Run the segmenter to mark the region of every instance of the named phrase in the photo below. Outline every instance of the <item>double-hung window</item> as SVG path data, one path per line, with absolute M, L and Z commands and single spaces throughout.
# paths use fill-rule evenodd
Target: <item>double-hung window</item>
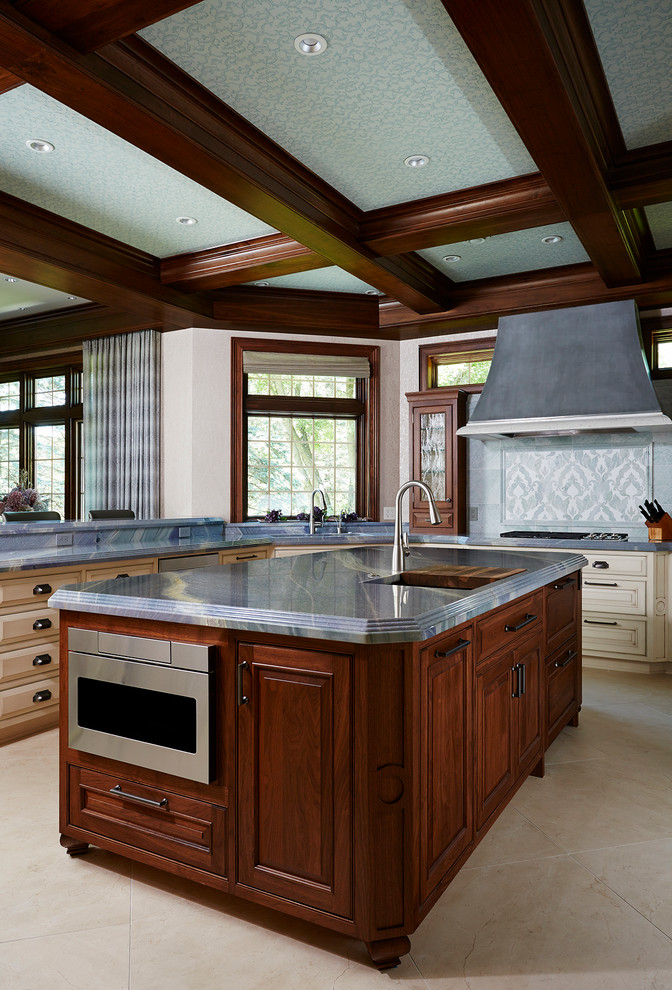
M 232 515 L 235 520 L 261 519 L 274 510 L 286 518 L 308 512 L 313 489 L 323 490 L 329 515 L 355 512 L 361 517 L 376 517 L 378 496 L 378 348 L 357 345 L 297 344 L 233 339 L 233 482 Z
M 80 505 L 79 458 L 82 416 L 81 367 L 71 364 L 39 366 L 31 365 L 28 370 L 0 372 L 0 495 L 5 494 L 18 483 L 21 472 L 25 471 L 31 484 L 48 503 L 48 508 L 59 512 L 63 518 L 78 518 Z

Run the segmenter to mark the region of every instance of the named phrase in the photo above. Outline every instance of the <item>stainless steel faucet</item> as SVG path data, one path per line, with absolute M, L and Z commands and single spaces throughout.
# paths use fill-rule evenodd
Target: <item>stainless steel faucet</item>
M 311 494 L 310 501 L 309 530 L 310 534 L 314 536 L 316 525 L 321 526 L 323 522 L 316 523 L 314 515 L 314 498 L 317 493 L 321 496 L 323 510 L 324 510 L 325 515 L 327 507 L 324 492 L 320 489 L 314 489 Z
M 433 494 L 427 485 L 423 481 L 411 480 L 402 485 L 399 489 L 396 496 L 392 565 L 392 571 L 396 573 L 404 570 L 405 557 L 411 553 L 408 543 L 408 536 L 405 532 L 402 537 L 401 516 L 401 504 L 404 493 L 412 487 L 417 486 L 423 491 L 427 498 L 429 505 L 429 520 L 432 525 L 438 525 L 441 521 L 441 517 L 437 509 Z

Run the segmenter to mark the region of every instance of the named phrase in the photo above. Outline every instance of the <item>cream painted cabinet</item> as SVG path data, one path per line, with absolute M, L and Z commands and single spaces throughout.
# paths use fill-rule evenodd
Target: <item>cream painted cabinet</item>
M 52 593 L 62 585 L 81 581 L 81 569 L 9 572 L 0 578 L 0 743 L 5 741 L 55 725 L 58 721 L 59 663 L 59 612 L 49 608 L 47 602 Z
M 669 663 L 670 642 L 667 611 L 668 573 L 671 555 L 666 552 L 585 551 L 588 564 L 582 571 L 583 595 L 582 630 L 584 664 L 588 666 L 653 671 L 666 669 Z

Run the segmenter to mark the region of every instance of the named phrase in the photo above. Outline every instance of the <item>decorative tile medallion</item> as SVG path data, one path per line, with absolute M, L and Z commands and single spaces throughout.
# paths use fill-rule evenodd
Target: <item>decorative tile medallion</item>
M 586 448 L 564 447 L 502 449 L 502 519 L 505 524 L 532 523 L 599 524 L 631 524 L 641 521 L 638 506 L 651 492 L 651 444 L 637 444 Z

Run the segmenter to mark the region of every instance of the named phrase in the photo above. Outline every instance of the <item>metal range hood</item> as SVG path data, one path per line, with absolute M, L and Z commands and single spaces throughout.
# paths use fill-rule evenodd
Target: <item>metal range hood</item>
M 637 308 L 633 300 L 615 302 L 500 318 L 491 369 L 476 407 L 467 425 L 457 430 L 458 435 L 483 439 L 525 436 L 566 435 L 587 432 L 624 432 L 672 429 L 672 420 L 662 412 L 652 384 L 643 351 Z

